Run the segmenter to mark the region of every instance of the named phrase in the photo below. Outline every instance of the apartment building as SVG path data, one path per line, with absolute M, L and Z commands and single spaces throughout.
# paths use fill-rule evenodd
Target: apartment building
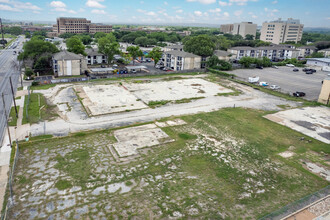
M 313 53 L 317 51 L 317 48 L 314 46 L 304 46 L 296 48 L 299 52 L 299 57 L 305 57 L 309 56 Z
M 201 57 L 197 55 L 190 53 L 185 52 L 183 51 L 173 50 L 171 51 L 167 51 L 163 53 L 163 56 L 162 61 L 164 62 L 164 66 L 169 69 L 175 70 L 176 71 L 183 70 L 196 69 L 200 69 L 201 67 Z
M 103 64 L 107 63 L 107 56 L 101 53 L 96 49 L 86 49 L 85 51 L 87 55 L 87 63 L 88 65 L 99 64 Z
M 286 21 L 282 21 L 280 18 L 276 21 L 264 22 L 261 29 L 261 34 L 260 39 L 263 41 L 270 42 L 276 44 L 284 43 L 288 41 L 293 41 L 297 43 L 297 42 L 301 40 L 303 31 L 303 24 L 300 24 L 300 20 L 298 19 L 294 19 L 290 18 Z
M 231 34 L 233 30 L 234 24 L 224 24 L 220 26 L 220 32 L 227 33 Z
M 323 54 L 325 58 L 326 57 L 330 57 L 330 48 L 326 48 L 328 49 L 324 49 L 317 52 L 319 52 Z
M 66 51 L 62 51 L 53 55 L 52 58 L 53 69 L 55 76 L 64 76 L 79 75 L 84 72 L 83 71 L 87 70 L 87 66 L 85 58 L 81 55 L 79 55 Z
M 269 58 L 271 60 L 275 61 L 294 58 L 298 58 L 299 54 L 299 50 L 292 48 L 281 46 L 266 46 L 262 47 L 255 47 L 257 48 L 249 47 L 234 47 L 227 50 L 228 52 L 232 54 L 232 58 L 238 60 L 244 57 L 260 58 L 265 57 Z
M 88 20 L 85 18 L 77 18 L 63 17 L 59 17 L 61 18 L 57 18 L 57 21 L 55 25 L 53 25 L 53 31 L 48 35 L 53 36 L 57 36 L 64 33 L 91 33 L 93 34 L 97 32 L 103 32 L 108 33 L 112 32 L 112 26 L 110 25 L 93 24 L 90 20 Z
M 162 49 L 165 51 L 174 51 L 172 50 L 180 51 L 184 51 L 183 48 L 184 45 L 178 44 L 172 44 L 174 45 L 167 46 Z

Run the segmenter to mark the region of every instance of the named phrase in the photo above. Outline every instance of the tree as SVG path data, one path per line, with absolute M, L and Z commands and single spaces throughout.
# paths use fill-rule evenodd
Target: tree
M 31 36 L 30 32 L 25 32 L 25 38 L 31 38 Z
M 68 51 L 72 52 L 76 54 L 81 54 L 85 56 L 88 55 L 85 52 L 85 47 L 80 39 L 76 36 L 72 37 L 68 39 L 67 39 L 66 43 L 68 50 Z
M 161 59 L 163 51 L 162 53 L 161 48 L 158 47 L 154 47 L 150 53 L 149 52 L 148 57 L 154 59 L 154 65 L 156 65 L 159 61 Z
M 98 32 L 94 34 L 94 38 L 98 39 L 104 37 L 106 37 L 106 33 L 102 32 Z
M 23 49 L 23 51 L 18 57 L 19 60 L 24 60 L 30 58 L 34 60 L 34 61 L 41 55 L 45 53 L 54 53 L 58 52 L 58 50 L 56 46 L 49 42 L 46 42 L 42 40 L 32 37 L 32 39 L 24 44 Z
M 143 56 L 143 53 L 139 47 L 140 46 L 128 46 L 126 50 L 128 51 L 130 55 L 133 60 L 133 66 L 135 63 L 135 59 L 140 56 Z
M 239 63 L 245 67 L 245 68 L 249 68 L 251 64 L 253 64 L 255 62 L 254 58 L 250 57 L 242 57 L 239 61 Z
M 51 56 L 50 54 L 46 55 L 47 54 L 40 56 L 37 60 L 34 65 L 34 71 L 41 73 L 46 73 L 50 71 L 51 69 Z
M 185 41 L 184 46 L 184 51 L 188 52 L 201 56 L 205 57 L 210 56 L 212 55 L 215 49 L 215 45 L 210 36 L 206 35 L 201 35 L 193 37 L 192 37 Z
M 220 62 L 219 58 L 215 55 L 212 55 L 207 61 L 207 63 L 206 61 L 208 67 L 213 68 L 215 68 Z
M 248 34 L 245 36 L 245 40 L 254 40 L 254 35 Z
M 148 44 L 147 45 L 148 41 L 148 38 L 146 37 L 139 37 L 137 38 L 136 38 L 134 42 L 136 45 L 143 46 L 147 46 Z
M 313 58 L 324 58 L 324 54 L 320 52 L 315 52 L 313 53 L 312 53 L 310 57 Z
M 85 34 L 83 35 L 79 35 L 80 40 L 81 40 L 84 45 L 89 45 L 92 41 L 92 39 L 90 35 Z
M 262 66 L 265 67 L 271 67 L 272 65 L 272 63 L 270 59 L 266 57 L 263 57 L 262 60 Z
M 104 46 L 102 53 L 106 54 L 108 59 L 108 63 L 111 64 L 114 59 L 114 55 L 119 54 L 121 53 L 120 48 L 119 50 L 120 46 L 117 42 L 112 42 L 114 43 L 109 43 Z

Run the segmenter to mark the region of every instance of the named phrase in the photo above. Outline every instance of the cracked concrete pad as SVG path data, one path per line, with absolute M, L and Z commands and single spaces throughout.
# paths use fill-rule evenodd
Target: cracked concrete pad
M 300 108 L 277 112 L 277 113 L 264 116 L 266 118 L 279 124 L 284 125 L 313 138 L 314 138 L 327 144 L 330 144 L 330 109 L 326 107 L 308 107 L 304 108 Z
M 79 91 L 79 95 L 85 107 L 89 110 L 90 114 L 94 116 L 99 115 L 121 112 L 129 110 L 135 110 L 139 109 L 148 108 L 148 106 L 146 105 L 136 97 L 120 85 L 111 84 L 113 85 L 108 85 L 76 86 L 75 89 Z
M 119 141 L 117 143 L 113 144 L 113 146 L 117 152 L 120 157 L 124 157 L 138 154 L 137 150 L 141 148 L 154 146 L 172 141 L 168 135 L 154 124 L 148 124 L 140 126 L 136 127 L 133 127 L 117 130 L 114 133 L 115 138 Z
M 219 93 L 227 93 L 234 92 L 230 89 L 228 89 L 219 85 L 205 80 L 200 78 L 192 78 L 190 79 L 177 80 L 169 81 L 163 81 L 148 83 L 126 83 L 124 84 L 127 89 L 137 97 L 147 103 L 151 101 L 168 100 L 179 100 L 187 98 L 203 97 L 207 97 L 216 95 Z

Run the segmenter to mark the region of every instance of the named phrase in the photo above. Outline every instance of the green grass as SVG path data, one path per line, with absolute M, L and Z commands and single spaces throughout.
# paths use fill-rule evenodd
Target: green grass
M 18 86 L 17 91 L 19 91 L 23 90 L 23 87 L 19 87 Z
M 17 121 L 15 107 L 12 107 L 10 112 L 8 124 L 10 125 L 8 126 L 15 126 L 17 125 Z M 19 106 L 17 106 L 17 112 L 19 112 Z
M 192 98 L 186 98 L 179 100 L 175 100 L 174 102 L 175 104 L 188 103 L 194 100 L 202 99 L 206 97 L 194 97 Z
M 49 139 L 53 138 L 53 135 L 38 135 L 40 136 L 30 137 L 29 140 L 32 141 L 37 141 L 42 140 Z
M 42 85 L 32 86 L 29 88 L 32 90 L 47 90 L 48 89 L 56 86 L 56 84 L 46 84 Z
M 175 141 L 155 148 L 135 159 L 121 164 L 112 161 L 106 147 L 115 142 L 113 138 L 113 131 L 119 128 L 71 134 L 67 137 L 40 140 L 33 142 L 24 142 L 20 143 L 22 156 L 18 170 L 23 173 L 27 172 L 26 164 L 31 158 L 35 158 L 37 152 L 61 152 L 71 149 L 63 156 L 59 154 L 50 158 L 49 162 L 57 162 L 54 168 L 59 170 L 63 175 L 56 183 L 62 180 L 68 181 L 58 186 L 68 189 L 72 186 L 82 186 L 82 193 L 89 192 L 95 188 L 109 184 L 109 179 L 102 179 L 95 169 L 99 167 L 104 167 L 103 163 L 111 161 L 109 169 L 101 173 L 114 175 L 118 178 L 111 178 L 111 183 L 123 183 L 127 186 L 131 186 L 135 183 L 158 176 L 163 179 L 149 181 L 147 186 L 142 188 L 138 186 L 129 193 L 102 194 L 93 198 L 93 202 L 97 202 L 101 208 L 111 201 L 111 205 L 122 213 L 129 210 L 131 214 L 143 218 L 151 212 L 155 214 L 162 210 L 162 215 L 156 218 L 170 218 L 175 210 L 184 214 L 183 218 L 210 219 L 215 219 L 219 217 L 219 211 L 230 219 L 256 219 L 300 198 L 327 186 L 328 182 L 313 174 L 303 167 L 301 161 L 306 159 L 306 152 L 314 151 L 319 154 L 312 154 L 320 160 L 325 161 L 325 155 L 330 153 L 329 145 L 323 143 L 284 126 L 275 123 L 262 117 L 270 112 L 240 108 L 228 108 L 213 112 L 182 116 L 187 125 L 161 128 Z M 291 146 L 295 146 L 296 157 L 291 158 L 282 158 L 277 154 L 286 150 Z M 27 176 L 15 189 L 27 188 L 38 178 L 31 181 Z M 240 198 L 246 184 L 252 187 L 251 197 Z M 210 139 L 224 142 L 217 147 L 213 142 L 202 142 L 206 136 Z M 188 216 L 190 207 L 196 207 L 199 212 L 196 216 Z M 255 193 L 259 182 L 263 183 L 264 193 Z M 218 158 L 222 154 L 231 159 L 230 164 Z M 187 146 L 202 146 L 197 150 L 189 150 Z M 87 190 L 86 183 L 95 184 L 94 188 Z M 238 148 L 231 140 L 235 140 L 241 143 Z M 312 140 L 311 142 L 301 141 L 301 137 Z M 178 167 L 174 170 L 169 169 L 174 163 Z M 256 171 L 254 176 L 248 171 L 252 170 Z M 105 217 L 109 218 L 117 213 L 113 213 Z M 77 201 L 79 205 L 88 203 Z M 204 208 L 200 208 L 199 204 L 204 204 Z M 171 162 L 163 163 L 170 158 Z M 123 201 L 131 201 L 129 205 Z M 162 120 L 176 119 L 173 117 Z M 195 178 L 185 178 L 189 176 Z
M 55 187 L 60 190 L 64 190 L 72 187 L 72 186 L 71 182 L 70 182 L 66 180 L 59 180 L 55 183 Z
M 42 94 L 38 93 L 33 93 L 33 91 L 30 95 L 30 100 L 28 110 L 28 116 L 27 118 L 26 112 L 26 108 L 28 101 L 28 95 L 25 96 L 24 104 L 23 117 L 22 124 L 31 123 L 29 124 L 37 123 L 41 120 L 50 120 L 57 116 L 57 115 L 53 109 L 57 107 L 48 105 L 45 98 Z M 40 106 L 39 103 L 39 99 L 40 101 Z
M 162 100 L 158 101 L 149 101 L 148 104 L 149 107 L 154 108 L 164 105 L 165 105 L 171 102 L 172 101 L 166 100 Z

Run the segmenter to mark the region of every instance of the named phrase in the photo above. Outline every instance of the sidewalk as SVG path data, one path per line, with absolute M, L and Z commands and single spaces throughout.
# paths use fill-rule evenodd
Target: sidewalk
M 8 132 L 6 128 L 6 133 L 4 139 L 2 144 L 1 142 L 0 149 L 0 212 L 2 209 L 3 204 L 4 200 L 4 197 L 6 190 L 10 165 L 11 148 L 10 146 Z M 29 135 L 30 129 L 30 124 L 28 124 L 22 125 L 24 106 L 25 95 L 27 94 L 27 91 L 23 90 L 24 91 L 18 91 L 16 97 L 21 96 L 21 99 L 16 100 L 16 104 L 20 107 L 19 110 L 17 124 L 17 128 L 13 127 L 9 127 L 10 132 L 11 136 L 11 140 L 14 141 L 17 139 L 20 140 L 24 140 L 25 136 Z

